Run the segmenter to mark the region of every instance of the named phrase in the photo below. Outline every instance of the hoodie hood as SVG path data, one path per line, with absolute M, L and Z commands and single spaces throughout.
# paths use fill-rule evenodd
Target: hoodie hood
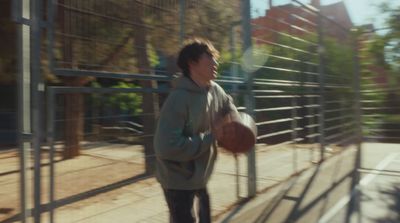
M 176 83 L 176 89 L 181 89 L 193 92 L 201 93 L 205 93 L 209 91 L 210 88 L 202 88 L 197 85 L 193 80 L 185 76 L 180 76 L 182 77 L 177 78 Z M 211 81 L 211 86 L 215 85 L 215 81 Z

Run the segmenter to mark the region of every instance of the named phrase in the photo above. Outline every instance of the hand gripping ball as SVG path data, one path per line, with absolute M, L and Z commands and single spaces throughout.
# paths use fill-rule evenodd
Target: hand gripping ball
M 233 153 L 244 153 L 250 150 L 254 146 L 256 142 L 257 130 L 255 123 L 251 116 L 245 113 L 233 111 L 227 114 L 223 119 L 221 127 L 222 134 L 218 139 L 218 145 Z

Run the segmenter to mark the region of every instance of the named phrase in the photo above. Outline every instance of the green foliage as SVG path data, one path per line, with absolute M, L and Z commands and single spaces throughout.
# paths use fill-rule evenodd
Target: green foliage
M 150 66 L 154 68 L 155 67 L 160 64 L 159 58 L 156 52 L 156 51 L 152 45 L 148 44 L 147 49 L 148 59 L 150 63 Z
M 382 4 L 380 7 L 382 13 L 387 15 L 385 34 L 368 33 L 359 36 L 363 40 L 361 43 L 362 50 L 360 51 L 361 63 L 362 80 L 363 96 L 364 104 L 363 102 L 364 113 L 363 120 L 364 126 L 363 130 L 365 135 L 392 137 L 397 137 L 396 132 L 382 131 L 384 129 L 398 128 L 400 121 L 399 111 L 400 105 L 400 96 L 397 90 L 390 89 L 397 89 L 400 83 L 399 73 L 400 69 L 400 6 L 395 10 L 390 4 Z M 389 109 L 381 109 L 383 108 L 391 108 Z M 372 108 L 371 110 L 365 108 Z
M 104 95 L 93 95 L 92 98 L 96 107 L 113 108 L 118 108 L 122 112 L 126 114 L 130 114 L 134 115 L 138 114 L 142 112 L 141 106 L 142 102 L 142 95 L 135 93 L 114 93 L 116 94 Z M 123 82 L 119 82 L 115 85 L 111 86 L 111 88 L 118 88 L 125 89 L 134 88 L 138 88 L 138 86 L 132 83 Z M 98 88 L 102 86 L 97 82 L 92 82 L 90 86 Z

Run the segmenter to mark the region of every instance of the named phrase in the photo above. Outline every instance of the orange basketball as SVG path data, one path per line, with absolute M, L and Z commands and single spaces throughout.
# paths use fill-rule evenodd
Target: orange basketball
M 256 141 L 257 131 L 255 123 L 251 116 L 245 113 L 232 112 L 228 114 L 224 117 L 224 121 L 222 125 L 222 137 L 218 138 L 218 143 L 220 146 L 233 153 L 244 153 L 248 151 L 255 145 Z

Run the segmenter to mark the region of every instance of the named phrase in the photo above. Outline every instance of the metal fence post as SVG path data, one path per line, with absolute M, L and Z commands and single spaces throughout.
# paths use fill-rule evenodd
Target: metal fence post
M 290 99 L 290 105 L 292 108 L 290 112 L 291 114 L 291 129 L 292 131 L 290 135 L 291 136 L 292 156 L 292 161 L 293 173 L 297 173 L 298 169 L 298 165 L 297 161 L 298 159 L 296 147 L 297 143 L 297 140 L 296 142 L 298 136 L 297 132 L 298 126 L 297 117 L 298 113 L 297 109 L 298 105 L 298 101 L 296 100 L 299 100 L 297 96 L 299 96 L 302 94 L 299 92 L 297 92 L 293 94 L 295 96 Z M 289 22 L 290 24 L 294 24 L 294 18 L 292 14 L 289 18 Z M 294 82 L 298 82 L 299 77 L 293 77 L 289 79 Z M 293 35 L 293 29 L 291 25 L 288 30 L 289 34 L 289 35 Z M 293 62 L 289 67 L 293 68 Z M 302 73 L 299 74 L 302 75 Z
M 354 45 L 353 52 L 354 73 L 354 87 L 355 95 L 354 102 L 356 125 L 357 133 L 356 134 L 357 141 L 356 141 L 358 149 L 361 149 L 362 137 L 362 124 L 361 117 L 362 119 L 361 98 L 361 84 L 359 59 L 358 50 L 358 41 L 357 36 L 355 36 L 353 42 L 353 47 Z
M 17 26 L 17 60 L 18 58 L 17 67 L 18 72 L 17 83 L 18 101 L 17 118 L 19 158 L 20 178 L 20 186 L 19 190 L 20 194 L 20 208 L 21 212 L 19 220 L 23 223 L 27 222 L 27 219 L 31 214 L 29 210 L 30 200 L 28 196 L 29 194 L 30 187 L 28 183 L 30 177 L 28 176 L 30 167 L 29 166 L 32 130 L 31 127 L 31 82 L 30 57 L 31 59 L 30 48 L 31 41 L 30 36 L 30 25 L 27 23 L 30 19 L 30 0 L 14 0 L 12 3 L 12 19 L 19 24 Z
M 353 53 L 354 75 L 353 79 L 354 83 L 354 109 L 356 124 L 356 142 L 357 148 L 355 165 L 356 165 L 356 172 L 355 172 L 353 181 L 356 185 L 356 194 L 353 202 L 354 202 L 355 207 L 358 214 L 358 222 L 362 221 L 361 220 L 361 196 L 359 188 L 360 178 L 360 173 L 358 170 L 361 166 L 362 150 L 361 152 L 362 146 L 362 138 L 363 140 L 362 131 L 362 124 L 361 117 L 362 119 L 361 96 L 361 84 L 359 58 L 358 49 L 359 51 L 358 40 L 358 33 L 352 33 L 352 36 Z
M 240 3 L 242 3 L 242 17 L 243 39 L 243 52 L 246 52 L 246 50 L 251 50 L 252 45 L 251 38 L 251 25 L 250 20 L 251 22 L 250 9 L 250 0 L 244 0 Z M 256 193 L 256 164 L 255 149 L 254 147 L 247 153 L 248 171 L 248 197 L 253 197 Z M 246 76 L 247 88 L 246 101 L 246 105 L 247 111 L 250 115 L 254 117 L 254 109 L 253 84 L 253 75 L 251 72 L 247 72 L 245 76 Z M 248 55 L 252 56 L 252 52 Z
M 47 110 L 46 112 L 47 118 L 46 122 L 47 126 L 47 143 L 49 147 L 49 213 L 50 215 L 49 222 L 52 223 L 54 222 L 54 198 L 55 196 L 54 189 L 55 176 L 54 163 L 55 157 L 54 159 L 55 151 L 54 145 L 55 127 L 55 95 L 54 90 L 50 87 L 48 87 L 46 92 L 47 98 L 46 100 L 47 104 Z
M 41 153 L 42 129 L 43 100 L 44 84 L 41 76 L 40 67 L 41 34 L 42 8 L 42 1 L 38 0 L 31 3 L 31 35 L 32 39 L 31 54 L 31 65 L 32 87 L 31 91 L 32 97 L 32 117 L 33 141 L 34 163 L 34 222 L 39 223 L 41 220 L 40 216 L 41 216 L 41 168 Z
M 323 36 L 323 25 L 321 12 L 319 7 L 319 9 L 317 18 L 318 40 L 318 45 L 317 52 L 319 57 L 318 60 L 318 72 L 319 86 L 320 84 L 319 93 L 319 118 L 318 116 L 319 132 L 320 154 L 320 161 L 321 163 L 324 159 L 325 145 L 325 79 L 324 66 L 325 49 L 323 41 L 324 41 Z

